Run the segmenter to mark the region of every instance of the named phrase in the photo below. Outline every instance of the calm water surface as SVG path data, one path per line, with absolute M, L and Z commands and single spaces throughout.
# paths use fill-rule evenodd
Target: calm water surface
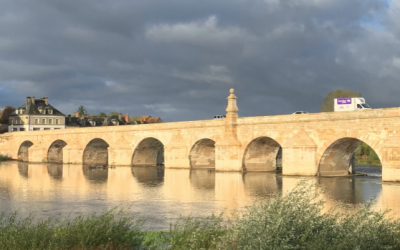
M 395 215 L 400 214 L 400 183 L 381 183 L 381 168 L 369 166 L 359 166 L 355 168 L 356 173 L 365 173 L 369 176 L 359 176 L 338 178 L 290 177 L 274 173 L 217 173 L 204 170 L 178 170 L 174 169 L 117 167 L 106 169 L 87 169 L 77 165 L 32 164 L 13 162 L 5 162 L 0 164 L 0 211 L 7 212 L 19 211 L 22 216 L 33 212 L 38 218 L 44 218 L 50 216 L 72 216 L 82 213 L 86 214 L 118 206 L 129 209 L 134 216 L 146 217 L 146 230 L 159 230 L 168 229 L 170 223 L 174 223 L 180 215 L 198 217 L 203 217 L 224 211 L 228 214 L 235 210 L 239 210 L 250 204 L 257 199 L 265 199 L 268 195 L 281 191 L 290 191 L 300 180 L 307 180 L 318 185 L 325 200 L 327 208 L 334 207 L 350 212 L 355 209 L 357 205 L 366 203 L 375 197 L 374 210 L 380 210 L 391 209 Z

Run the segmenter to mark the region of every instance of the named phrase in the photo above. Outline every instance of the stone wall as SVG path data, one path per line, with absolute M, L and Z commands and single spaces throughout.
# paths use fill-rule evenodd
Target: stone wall
M 164 160 L 165 168 L 212 168 L 218 171 L 274 171 L 281 162 L 283 175 L 347 175 L 351 154 L 361 142 L 365 142 L 375 150 L 383 165 L 383 181 L 400 181 L 400 108 L 391 108 L 349 112 L 323 113 L 239 118 L 197 121 L 105 127 L 81 128 L 64 130 L 42 131 L 33 131 L 6 133 L 0 136 L 0 154 L 6 154 L 15 159 L 43 162 L 51 161 L 82 164 L 137 165 L 155 166 L 161 162 L 160 152 L 164 152 Z M 57 141 L 60 146 L 56 149 L 51 146 Z M 93 140 L 105 142 L 94 145 Z M 63 156 L 57 157 L 54 152 Z

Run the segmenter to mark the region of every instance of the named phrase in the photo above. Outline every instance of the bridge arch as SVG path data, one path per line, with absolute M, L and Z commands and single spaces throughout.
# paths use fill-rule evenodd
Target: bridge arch
M 198 168 L 215 169 L 215 141 L 210 139 L 205 138 L 207 139 L 202 139 L 196 142 L 190 151 L 189 155 L 189 159 L 191 168 Z
M 33 146 L 34 144 L 30 141 L 25 141 L 20 145 L 18 153 L 18 160 L 28 162 L 29 160 L 29 148 Z
M 164 144 L 159 140 L 155 138 L 151 137 L 142 140 L 135 149 L 134 154 L 133 152 L 132 158 L 131 165 L 136 166 L 155 166 L 164 164 Z
M 345 137 L 335 141 L 325 150 L 320 159 L 318 169 L 318 175 L 323 176 L 342 176 L 347 175 L 352 172 L 351 168 L 354 164 L 354 151 L 365 141 L 355 138 L 349 137 Z
M 65 141 L 61 140 L 55 140 L 50 146 L 48 150 L 48 154 L 47 159 L 49 163 L 63 163 L 63 149 L 67 144 Z
M 95 138 L 90 141 L 86 146 L 84 150 L 83 157 L 83 165 L 99 165 L 104 166 L 108 165 L 108 150 L 109 144 L 105 141 L 103 139 Z
M 282 148 L 280 144 L 272 138 L 268 137 L 258 137 L 250 142 L 247 146 L 244 152 L 243 163 L 243 171 L 275 171 L 282 168 Z

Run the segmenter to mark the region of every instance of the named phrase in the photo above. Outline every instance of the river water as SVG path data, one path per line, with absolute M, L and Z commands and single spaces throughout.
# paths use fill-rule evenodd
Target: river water
M 335 178 L 302 177 L 284 176 L 278 173 L 222 173 L 204 170 L 186 170 L 155 168 L 127 167 L 119 167 L 104 169 L 87 169 L 79 165 L 33 164 L 14 162 L 2 162 L 0 166 L 0 212 L 12 212 L 17 211 L 22 217 L 32 213 L 38 218 L 45 218 L 49 216 L 75 216 L 82 213 L 87 214 L 98 212 L 118 206 L 128 210 L 133 216 L 146 218 L 145 229 L 150 230 L 164 230 L 169 228 L 169 224 L 175 222 L 180 215 L 184 216 L 203 217 L 224 211 L 228 216 L 234 211 L 240 210 L 259 199 L 265 199 L 268 195 L 281 191 L 285 192 L 291 190 L 303 179 L 316 184 L 326 202 L 326 209 L 334 207 L 340 210 L 351 212 L 360 205 L 374 199 L 373 209 L 378 210 L 385 210 L 390 209 L 395 217 L 400 213 L 400 183 L 381 183 L 381 168 L 372 166 L 356 166 L 354 172 L 368 174 L 364 176 L 358 176 Z

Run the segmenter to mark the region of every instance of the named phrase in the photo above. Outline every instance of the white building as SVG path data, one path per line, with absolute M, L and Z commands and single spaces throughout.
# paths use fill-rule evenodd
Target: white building
M 56 109 L 48 103 L 48 97 L 43 97 L 39 99 L 35 99 L 35 97 L 27 97 L 25 104 L 15 110 L 16 111 L 9 116 L 9 125 L 8 130 L 9 132 L 22 131 L 48 130 L 59 129 L 65 129 L 65 115 Z

